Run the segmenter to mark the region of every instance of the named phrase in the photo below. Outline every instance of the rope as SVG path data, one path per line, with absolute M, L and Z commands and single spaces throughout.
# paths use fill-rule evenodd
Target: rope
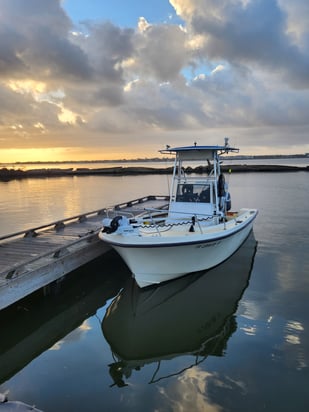
M 174 226 L 178 226 L 192 224 L 192 221 L 186 221 L 188 222 L 183 222 L 166 224 L 162 224 L 158 225 L 154 224 L 148 224 L 146 225 L 142 224 L 135 226 L 134 224 L 134 227 L 139 228 L 155 228 L 159 226 L 161 228 L 170 228 Z M 198 218 L 197 222 L 201 222 L 206 221 L 212 219 L 212 217 L 208 216 L 210 217 L 199 219 Z

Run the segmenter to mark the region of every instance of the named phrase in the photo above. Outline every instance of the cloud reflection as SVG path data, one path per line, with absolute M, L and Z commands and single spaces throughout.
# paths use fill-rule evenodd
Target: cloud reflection
M 304 331 L 304 328 L 300 322 L 296 321 L 288 321 L 285 328 L 286 330 L 285 341 L 288 343 L 295 345 L 295 344 L 299 344 L 301 343 L 299 333 L 300 335 L 300 332 Z
M 240 330 L 244 331 L 244 332 L 246 335 L 255 336 L 257 331 L 257 330 L 256 326 L 252 325 L 253 326 L 246 325 L 242 327 L 240 327 Z
M 305 328 L 301 322 L 294 320 L 288 320 L 284 328 L 284 343 L 283 348 L 286 361 L 289 366 L 301 370 L 308 367 L 307 357 L 306 350 L 307 346 L 304 342 L 305 338 L 304 331 L 305 333 Z
M 219 412 L 223 410 L 223 408 L 217 404 L 214 403 L 208 398 L 207 387 L 208 380 L 214 376 L 210 373 L 202 370 L 198 367 L 186 370 L 183 374 L 166 387 L 159 387 L 160 394 L 163 398 L 165 404 L 169 405 L 170 410 L 176 412 L 185 411 L 208 412 Z
M 220 412 L 224 410 L 222 406 L 211 399 L 213 397 L 214 391 L 221 390 L 237 392 L 243 395 L 247 393 L 247 388 L 245 383 L 239 380 L 232 379 L 228 376 L 215 373 L 211 373 L 201 369 L 200 367 L 196 367 L 187 370 L 175 380 L 171 381 L 166 387 L 159 387 L 159 392 L 163 399 L 164 405 L 168 405 L 168 409 L 174 412 L 192 411 L 199 412 Z M 221 399 L 217 395 L 215 399 Z
M 93 328 L 89 325 L 89 321 L 87 318 L 80 326 L 70 333 L 63 339 L 60 340 L 53 345 L 49 350 L 59 350 L 61 349 L 63 345 L 74 342 L 79 341 L 87 331 L 92 329 Z

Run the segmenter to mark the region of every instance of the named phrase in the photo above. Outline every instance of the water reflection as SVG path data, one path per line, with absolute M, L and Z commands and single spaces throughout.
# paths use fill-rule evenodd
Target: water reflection
M 77 335 L 84 332 L 88 327 L 87 320 L 90 316 L 96 314 L 97 310 L 105 304 L 107 300 L 116 296 L 130 274 L 127 268 L 115 252 L 110 252 L 100 258 L 74 272 L 63 282 L 50 286 L 51 292 L 45 297 L 41 291 L 0 312 L 0 322 L 2 326 L 0 344 L 0 384 L 9 379 L 47 349 L 55 350 L 60 349 L 63 338 L 73 331 Z
M 134 370 L 138 371 L 145 365 L 155 363 L 155 369 L 148 383 L 156 382 L 166 377 L 160 375 L 160 361 L 174 358 L 181 355 L 190 355 L 191 363 L 180 370 L 171 373 L 167 376 L 178 374 L 204 361 L 209 355 L 222 356 L 229 338 L 237 328 L 236 319 L 234 315 L 239 301 L 248 284 L 256 248 L 256 241 L 252 232 L 247 240 L 237 252 L 227 261 L 215 268 L 204 273 L 199 272 L 162 285 L 140 290 L 132 279 L 128 280 L 126 286 L 113 301 L 107 310 L 102 323 L 103 333 L 111 348 L 115 362 L 109 365 L 109 371 L 114 383 L 111 385 L 124 386 Z

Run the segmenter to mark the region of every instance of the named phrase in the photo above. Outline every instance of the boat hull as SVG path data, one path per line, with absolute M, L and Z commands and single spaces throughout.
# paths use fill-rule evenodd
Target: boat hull
M 117 239 L 113 240 L 112 235 L 107 235 L 101 238 L 108 242 L 116 250 L 126 263 L 132 272 L 139 287 L 143 288 L 151 285 L 168 281 L 182 276 L 186 274 L 211 268 L 216 266 L 224 261 L 232 255 L 242 244 L 246 239 L 252 229 L 253 222 L 257 212 L 253 211 L 242 222 L 227 226 L 220 231 L 213 233 L 197 234 L 175 238 L 163 239 L 159 237 L 141 239 L 137 236 L 135 242 L 133 237 L 129 236 L 123 236 L 121 244 Z
M 110 345 L 113 353 L 120 360 L 124 360 L 126 365 L 130 365 L 134 367 L 164 359 L 169 359 L 182 354 L 199 354 L 206 357 L 209 348 L 212 354 L 222 355 L 230 332 L 235 330 L 233 314 L 237 308 L 237 304 L 248 284 L 256 250 L 256 241 L 252 232 L 238 251 L 221 265 L 206 272 L 197 272 L 157 287 L 141 289 L 130 278 L 124 287 L 107 309 L 102 324 L 102 330 L 107 341 Z M 229 328 L 229 320 L 234 327 Z M 223 343 L 218 345 L 218 339 Z

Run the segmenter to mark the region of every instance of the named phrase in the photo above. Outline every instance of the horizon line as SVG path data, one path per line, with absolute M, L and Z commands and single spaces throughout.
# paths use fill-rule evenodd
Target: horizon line
M 163 162 L 169 160 L 174 160 L 174 157 L 166 157 L 162 158 L 156 157 L 151 158 L 140 158 L 128 159 L 124 158 L 120 159 L 114 159 L 80 160 L 50 160 L 46 161 L 42 160 L 28 161 L 4 162 L 0 162 L 0 165 L 7 164 L 12 164 L 16 165 L 21 164 L 53 164 L 76 163 L 106 163 L 129 162 L 148 162 L 154 161 Z M 281 154 L 259 155 L 239 155 L 225 156 L 224 159 L 243 159 L 272 158 L 286 158 L 295 157 L 305 158 L 309 157 L 309 153 L 298 153 L 296 154 Z

